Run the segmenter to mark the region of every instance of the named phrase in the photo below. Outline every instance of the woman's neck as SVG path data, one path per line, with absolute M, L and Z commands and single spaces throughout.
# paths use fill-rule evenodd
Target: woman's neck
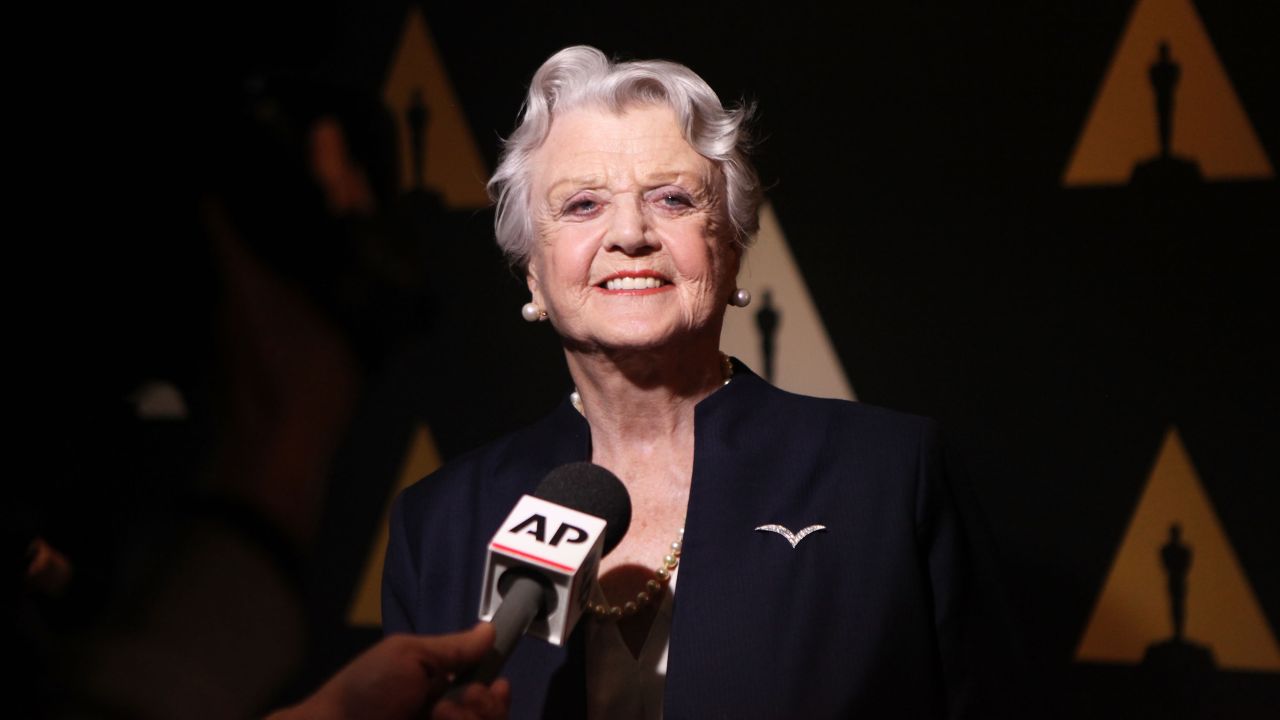
M 717 344 L 703 342 L 694 347 L 673 348 L 662 351 L 614 351 L 592 352 L 566 351 L 569 368 L 581 400 L 581 409 L 591 428 L 594 457 L 661 451 L 663 447 L 687 445 L 692 450 L 694 411 L 696 404 L 716 390 L 724 381 L 723 360 Z

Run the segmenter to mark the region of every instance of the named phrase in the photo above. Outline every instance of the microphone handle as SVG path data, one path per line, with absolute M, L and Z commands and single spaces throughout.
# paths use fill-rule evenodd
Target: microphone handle
M 503 596 L 502 602 L 495 612 L 491 622 L 495 630 L 494 646 L 478 664 L 455 678 L 447 695 L 452 696 L 461 692 L 467 685 L 477 682 L 487 685 L 496 679 L 516 643 L 524 634 L 534 619 L 545 611 L 546 591 L 541 582 L 525 575 L 517 575 Z

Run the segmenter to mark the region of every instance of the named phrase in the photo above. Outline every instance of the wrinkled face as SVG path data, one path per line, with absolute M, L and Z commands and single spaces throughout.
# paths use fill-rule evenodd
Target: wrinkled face
M 528 269 L 528 282 L 534 301 L 547 311 L 558 332 L 573 347 L 585 349 L 648 349 L 699 339 L 717 343 L 725 307 L 734 286 L 740 253 L 730 231 L 723 200 L 724 182 L 719 170 L 685 141 L 672 111 L 664 105 L 639 105 L 617 116 L 604 109 L 583 108 L 556 117 L 547 138 L 533 158 L 531 209 L 534 214 L 536 238 Z

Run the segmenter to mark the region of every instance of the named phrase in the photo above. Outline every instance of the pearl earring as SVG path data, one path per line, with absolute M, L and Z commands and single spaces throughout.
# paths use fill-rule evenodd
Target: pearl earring
M 521 314 L 524 320 L 531 322 L 545 321 L 548 317 L 546 312 L 533 302 L 530 302 L 523 305 L 521 310 Z
M 729 304 L 740 308 L 745 307 L 750 304 L 752 298 L 751 294 L 747 289 L 739 288 L 730 296 Z

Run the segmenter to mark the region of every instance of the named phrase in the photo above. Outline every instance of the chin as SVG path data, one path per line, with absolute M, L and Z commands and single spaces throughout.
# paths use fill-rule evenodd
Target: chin
M 612 326 L 605 332 L 600 333 L 595 336 L 597 346 L 610 351 L 657 351 L 687 345 L 709 330 L 699 331 L 683 326 L 673 326 L 669 324 L 658 325 L 651 323 L 636 322 L 630 324 L 622 323 Z
M 620 336 L 609 336 L 600 338 L 597 344 L 604 349 L 610 351 L 635 351 L 639 352 L 659 350 L 670 345 L 674 344 L 674 339 L 668 336 L 642 335 L 631 334 Z
M 610 351 L 639 351 L 659 349 L 678 341 L 680 333 L 674 331 L 667 325 L 657 325 L 651 322 L 641 321 L 618 321 L 594 332 L 588 333 L 586 345 Z

